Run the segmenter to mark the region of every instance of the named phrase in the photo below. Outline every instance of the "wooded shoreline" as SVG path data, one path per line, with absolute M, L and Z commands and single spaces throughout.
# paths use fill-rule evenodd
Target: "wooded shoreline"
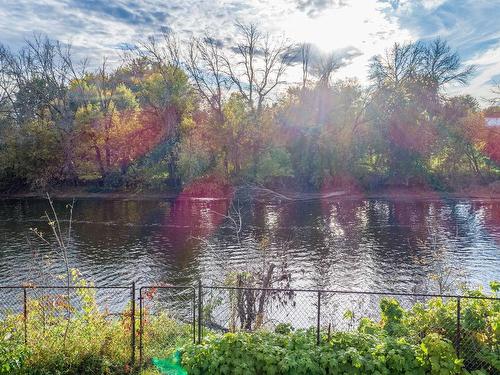
M 281 201 L 292 200 L 308 200 L 321 199 L 334 200 L 357 199 L 383 199 L 416 200 L 457 199 L 490 199 L 495 200 L 500 199 L 500 191 L 487 186 L 476 186 L 453 191 L 440 191 L 426 190 L 411 188 L 386 188 L 374 190 L 360 191 L 339 190 L 335 191 L 323 192 L 277 191 L 275 192 L 285 198 L 277 199 Z M 24 191 L 7 194 L 0 194 L 0 199 L 45 198 L 48 191 L 52 199 L 68 199 L 72 198 L 81 199 L 113 199 L 136 200 L 174 199 L 178 198 L 181 192 L 170 191 L 164 192 L 130 192 L 122 191 L 100 192 L 88 192 L 85 188 L 53 188 L 46 191 Z M 209 197 L 201 195 L 199 196 L 182 197 L 182 199 L 190 199 L 195 200 L 200 198 L 227 199 L 219 197 Z

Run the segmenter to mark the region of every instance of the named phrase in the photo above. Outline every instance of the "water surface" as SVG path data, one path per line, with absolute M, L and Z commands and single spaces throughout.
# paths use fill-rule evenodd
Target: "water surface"
M 220 282 L 232 272 L 274 262 L 279 265 L 276 273 L 291 273 L 291 286 L 365 290 L 408 291 L 421 290 L 432 275 L 447 272 L 458 272 L 472 284 L 486 286 L 489 280 L 500 279 L 500 201 L 459 199 L 449 200 L 436 198 L 431 200 L 385 199 L 317 199 L 281 202 L 261 201 L 233 204 L 226 200 L 189 199 L 173 200 L 133 200 L 81 199 L 76 202 L 73 215 L 72 241 L 69 245 L 69 266 L 79 269 L 83 276 L 99 285 L 126 285 L 134 281 L 141 284 L 192 284 L 201 278 L 206 282 Z M 43 216 L 50 208 L 45 199 L 9 199 L 0 201 L 0 285 L 13 285 L 31 281 L 51 283 L 61 282 L 53 277 L 62 271 L 61 256 L 33 236 L 29 228 L 41 230 L 50 242 L 53 238 Z M 67 201 L 57 200 L 55 204 L 63 229 L 67 231 Z M 241 231 L 237 231 L 239 220 L 236 211 L 242 218 Z

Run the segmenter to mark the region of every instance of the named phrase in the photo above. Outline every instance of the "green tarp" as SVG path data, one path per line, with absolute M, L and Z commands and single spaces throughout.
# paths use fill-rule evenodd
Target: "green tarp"
M 153 358 L 153 364 L 162 374 L 167 375 L 187 375 L 187 371 L 181 366 L 181 353 L 177 350 L 171 357 L 163 359 Z

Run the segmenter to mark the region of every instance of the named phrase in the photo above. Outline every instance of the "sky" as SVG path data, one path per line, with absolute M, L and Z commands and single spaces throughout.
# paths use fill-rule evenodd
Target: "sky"
M 105 57 L 115 62 L 125 46 L 133 46 L 164 29 L 171 30 L 182 39 L 207 33 L 222 41 L 229 48 L 234 40 L 235 22 L 256 23 L 263 30 L 285 37 L 291 42 L 311 43 L 319 51 L 326 54 L 333 53 L 343 58 L 344 65 L 336 74 L 337 78 L 356 77 L 363 83 L 367 83 L 368 65 L 371 57 L 382 52 L 395 42 L 403 42 L 432 39 L 438 36 L 448 41 L 460 54 L 465 63 L 477 65 L 477 72 L 467 87 L 448 87 L 450 94 L 466 93 L 480 97 L 491 97 L 491 89 L 494 82 L 500 82 L 500 0 L 133 0 L 1 0 L 0 5 L 0 42 L 14 49 L 19 48 L 25 39 L 37 32 L 72 45 L 76 55 L 87 57 L 96 64 Z

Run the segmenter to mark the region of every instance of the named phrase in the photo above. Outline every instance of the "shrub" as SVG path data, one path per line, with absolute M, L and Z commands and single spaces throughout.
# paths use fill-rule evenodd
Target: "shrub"
M 23 368 L 28 352 L 23 343 L 19 338 L 17 338 L 11 333 L 2 330 L 0 340 L 0 375 L 14 373 L 19 370 Z
M 437 334 L 434 333 L 427 336 L 423 339 L 417 355 L 419 360 L 429 368 L 431 374 L 457 374 L 461 372 L 462 362 L 461 360 L 457 359 L 454 348 L 450 342 L 444 339 Z
M 126 308 L 119 317 L 109 315 L 106 310 L 99 310 L 94 289 L 77 289 L 71 296 L 69 304 L 65 289 L 59 294 L 46 294 L 35 299 L 28 300 L 29 318 L 27 322 L 28 346 L 24 346 L 23 317 L 18 314 L 11 314 L 3 318 L 0 325 L 0 374 L 41 375 L 63 374 L 67 375 L 104 374 L 128 374 L 137 370 L 130 367 L 130 348 L 131 326 L 130 308 Z M 181 323 L 164 314 L 149 316 L 146 311 L 147 329 L 144 336 L 144 342 L 146 349 L 146 358 L 153 356 L 168 356 L 174 349 L 192 339 L 189 326 Z M 74 280 L 74 285 L 87 286 L 85 280 Z M 71 314 L 68 320 L 67 312 Z
M 356 332 L 348 333 L 335 333 L 330 340 L 317 347 L 314 330 L 300 330 L 286 334 L 265 332 L 251 334 L 243 332 L 239 333 L 229 333 L 222 336 L 211 336 L 200 345 L 189 345 L 184 349 L 183 364 L 187 369 L 189 374 L 308 374 L 439 374 L 458 374 L 461 370 L 461 362 L 457 359 L 451 344 L 437 335 L 426 337 L 421 346 L 411 344 L 404 339 L 383 335 L 373 335 Z
M 409 310 L 403 310 L 396 299 L 382 299 L 380 306 L 380 320 L 361 319 L 357 330 L 350 332 L 321 333 L 321 345 L 316 345 L 316 328 L 295 330 L 291 324 L 278 324 L 274 332 L 211 334 L 199 345 L 192 344 L 192 330 L 190 325 L 178 322 L 165 313 L 153 314 L 145 309 L 144 354 L 147 361 L 153 357 L 167 358 L 182 344 L 182 362 L 190 374 L 373 374 L 458 374 L 470 372 L 475 375 L 500 373 L 500 300 L 461 298 L 461 355 L 459 360 L 452 344 L 456 338 L 457 299 L 434 298 L 424 303 L 418 303 Z M 136 370 L 129 367 L 131 326 L 130 308 L 126 308 L 121 318 L 110 318 L 105 311 L 98 310 L 94 289 L 76 289 L 76 295 L 68 301 L 65 290 L 59 295 L 52 294 L 29 300 L 28 347 L 24 346 L 23 319 L 18 313 L 3 317 L 0 327 L 0 374 L 31 374 L 35 375 L 56 374 L 128 374 Z M 74 285 L 87 286 L 85 280 L 73 279 Z M 485 296 L 479 291 L 469 291 L 470 296 Z M 495 283 L 491 288 L 496 292 L 498 287 Z M 67 312 L 72 315 L 68 321 Z
M 103 185 L 104 189 L 117 189 L 123 186 L 124 184 L 123 174 L 118 171 L 112 171 L 108 173 L 103 177 Z
M 335 332 L 329 339 L 323 332 L 321 346 L 316 346 L 315 329 L 294 331 L 290 325 L 280 323 L 274 332 L 242 333 L 231 333 L 221 336 L 210 336 L 200 345 L 189 345 L 184 348 L 183 362 L 190 374 L 381 374 L 455 374 L 471 372 L 478 375 L 499 373 L 500 369 L 500 300 L 461 298 L 461 359 L 457 358 L 453 343 L 457 337 L 457 299 L 432 298 L 426 303 L 417 303 L 409 310 L 404 310 L 396 299 L 386 298 L 380 302 L 381 318 L 379 322 L 366 318 L 361 318 L 357 332 Z M 468 291 L 470 297 L 487 297 L 481 291 Z M 499 285 L 492 284 L 491 288 L 496 293 Z
M 465 367 L 470 370 L 484 369 L 491 373 L 500 372 L 500 349 L 499 345 L 500 333 L 500 301 L 495 300 L 461 298 L 461 328 L 460 355 L 463 359 Z M 438 334 L 451 342 L 456 341 L 457 329 L 457 299 L 444 300 L 440 298 L 434 298 L 426 304 L 417 304 L 405 314 L 403 321 L 407 334 L 415 340 L 426 335 Z M 485 296 L 478 292 L 470 292 L 476 296 Z

